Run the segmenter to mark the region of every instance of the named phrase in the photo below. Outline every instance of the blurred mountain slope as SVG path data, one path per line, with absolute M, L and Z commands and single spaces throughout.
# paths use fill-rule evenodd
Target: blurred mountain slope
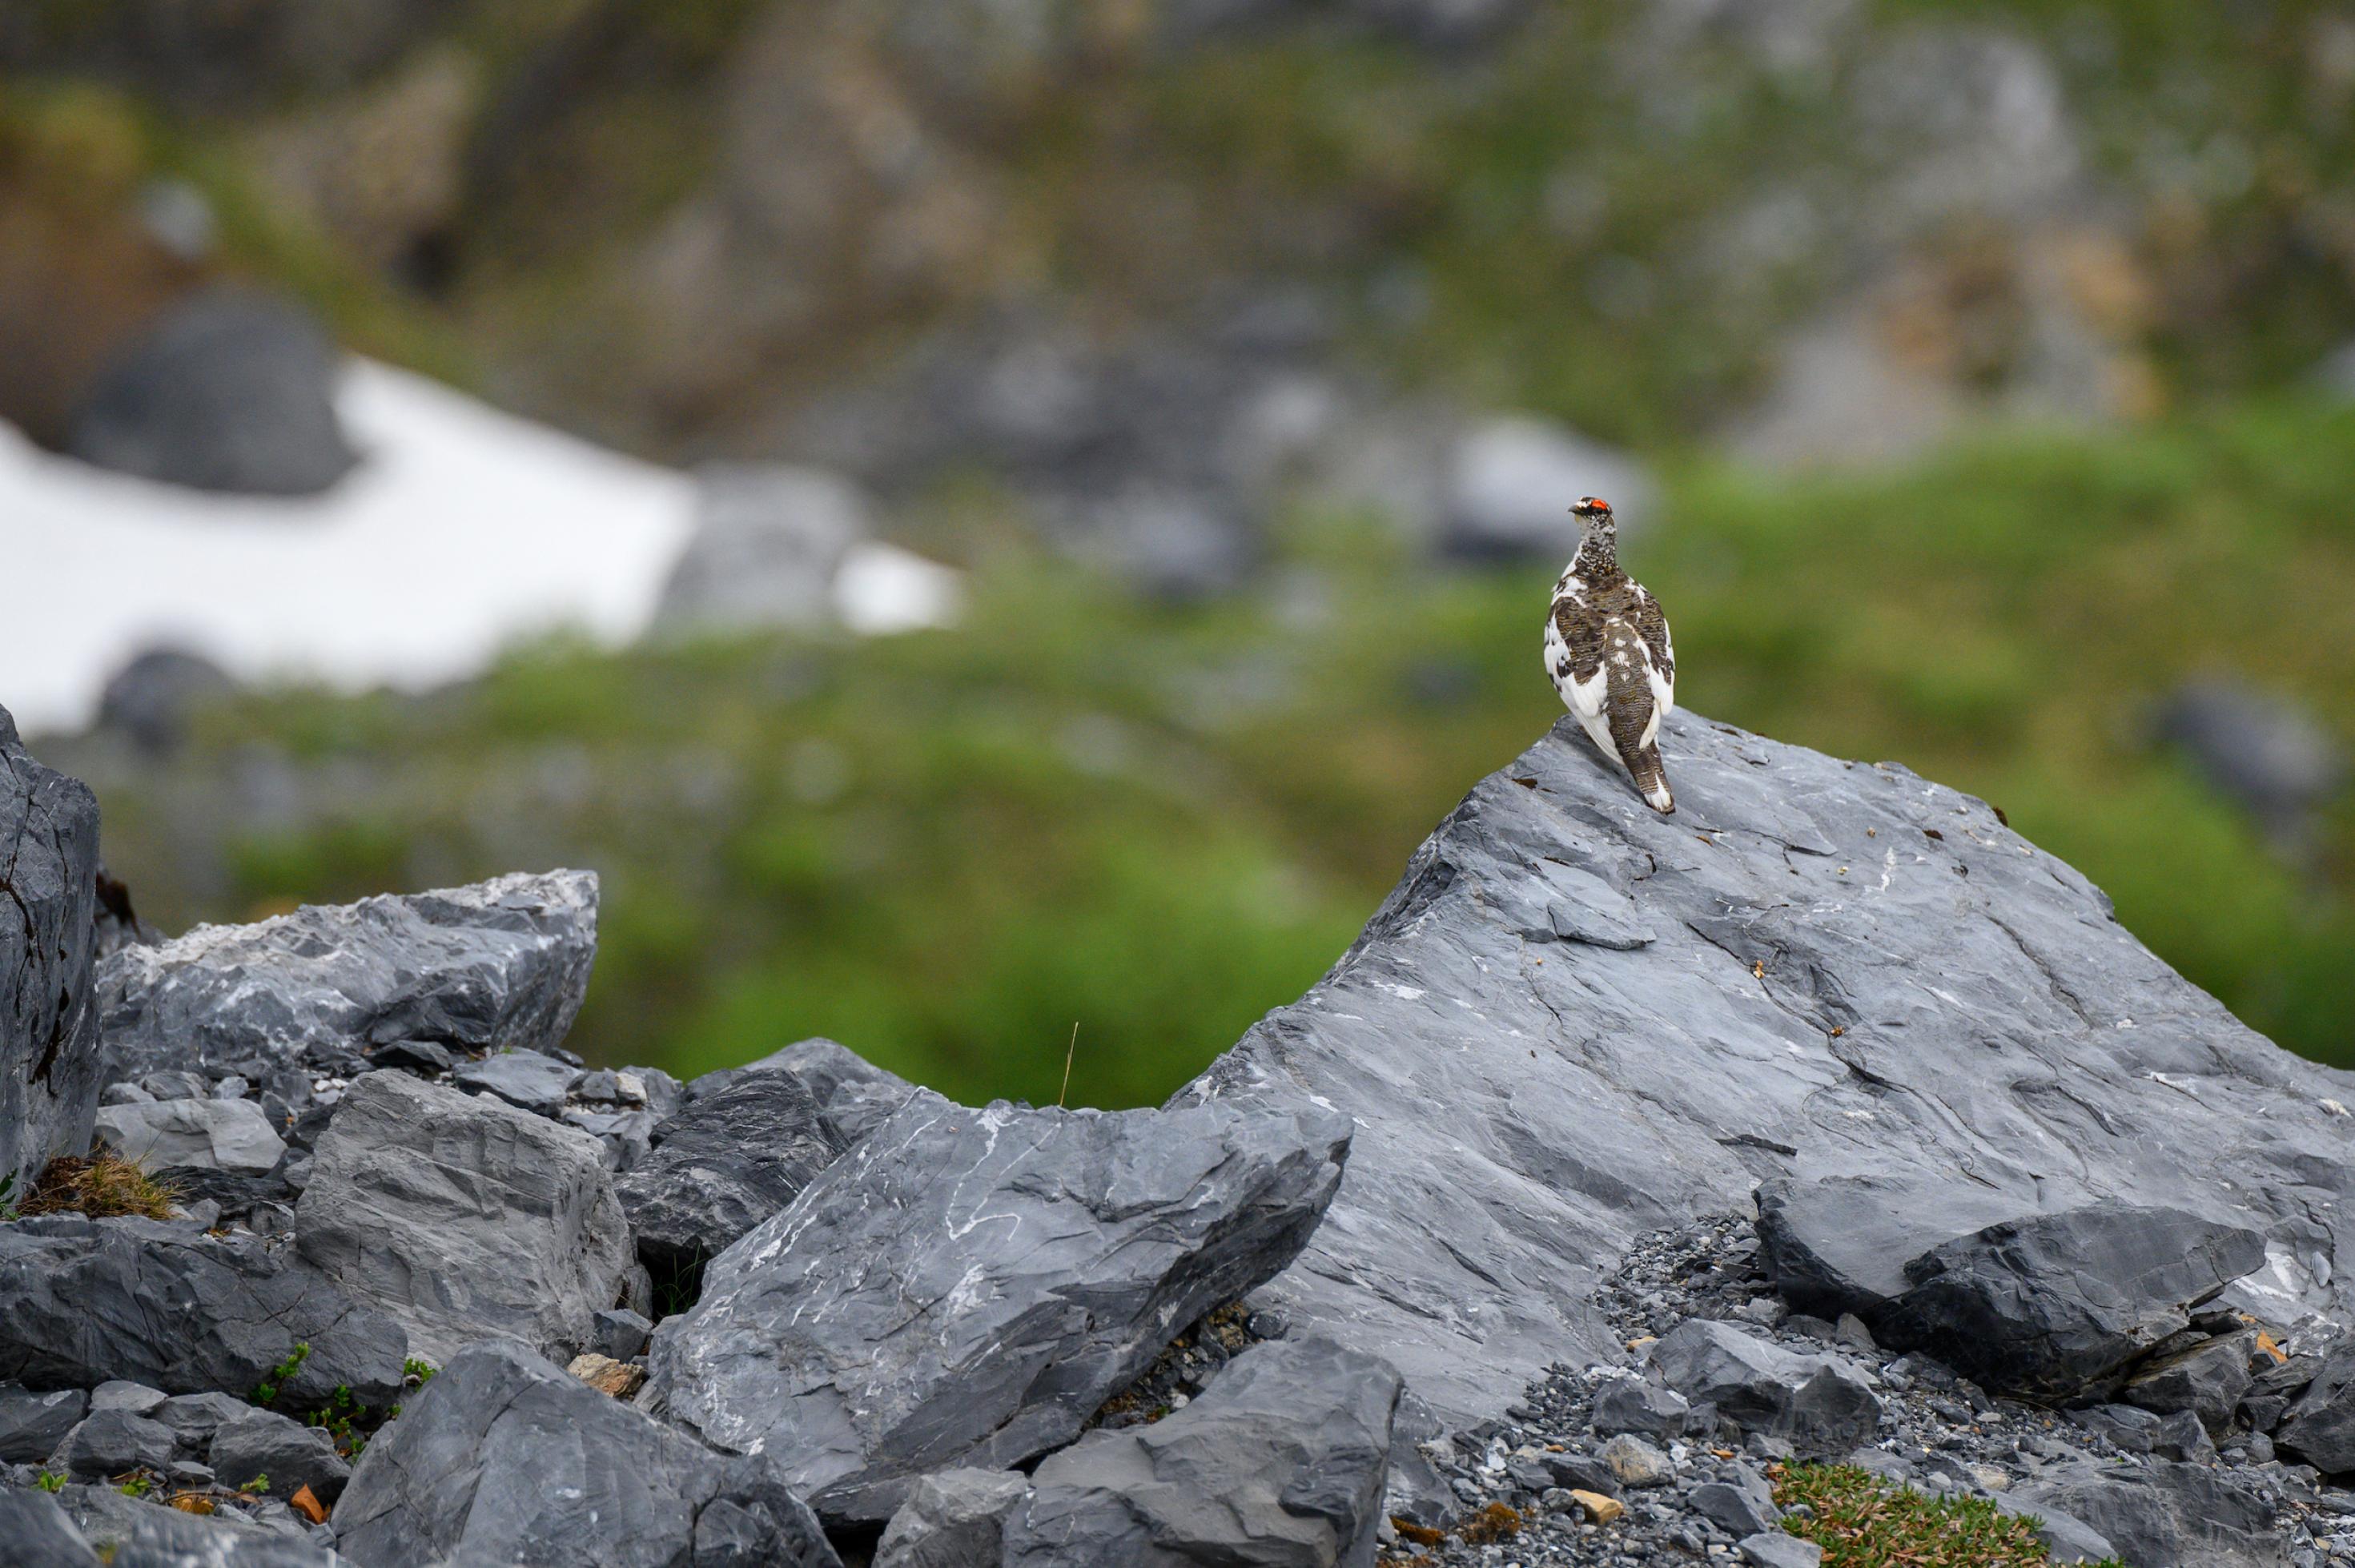
M 964 628 L 870 642 L 750 639 L 611 656 L 554 645 L 518 654 L 480 682 L 424 699 L 252 696 L 196 711 L 185 749 L 161 767 L 113 733 L 44 742 L 44 759 L 91 780 L 103 800 L 110 862 L 163 925 L 548 864 L 591 864 L 606 876 L 604 948 L 576 1040 L 599 1055 L 694 1068 L 740 1061 L 819 1031 L 954 1094 L 1053 1096 L 1076 1019 L 1075 1098 L 1106 1104 L 1155 1100 L 1337 957 L 1421 837 L 1469 784 L 1560 714 L 1538 666 L 1544 574 L 1433 576 L 1360 517 L 1291 517 L 1277 562 L 1252 592 L 1185 609 L 1154 605 L 1011 546 L 985 557 Z M 2340 735 L 2355 733 L 2355 411 L 2271 401 L 2119 437 L 2018 436 L 1966 448 L 1907 474 L 1797 484 L 1696 464 L 1670 489 L 1678 526 L 1630 542 L 1629 560 L 1674 616 L 1683 702 L 1700 712 L 1854 758 L 1891 759 L 1998 803 L 2019 829 L 2106 887 L 2137 935 L 2284 1045 L 2344 1063 L 2355 1020 L 2344 969 L 2355 947 L 2355 809 L 2344 795 L 2326 809 L 2301 865 L 2277 859 L 2258 826 L 2154 737 L 2158 704 L 2182 681 L 2223 666 L 2292 697 Z

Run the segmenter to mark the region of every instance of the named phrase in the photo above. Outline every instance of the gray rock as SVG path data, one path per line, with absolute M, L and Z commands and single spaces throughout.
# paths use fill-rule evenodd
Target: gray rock
M 2183 1410 L 2160 1417 L 2152 1435 L 2152 1452 L 2163 1458 L 2211 1465 L 2216 1462 L 2217 1451 L 2205 1427 L 2193 1411 Z
M 595 1141 L 583 1134 L 485 1097 L 471 1096 L 392 1070 L 367 1073 L 348 1087 L 317 1150 L 313 1171 L 294 1211 L 299 1252 L 357 1299 L 380 1307 L 407 1328 L 412 1353 L 439 1363 L 472 1339 L 501 1333 L 567 1360 L 591 1343 L 596 1311 L 615 1305 L 633 1262 L 630 1235 Z
M 1771 1486 L 1756 1471 L 1738 1463 L 1732 1467 L 1732 1479 L 1707 1482 L 1693 1488 L 1686 1499 L 1687 1506 L 1738 1539 L 1778 1529 L 1782 1512 L 1774 1501 Z
M 308 1528 L 282 1517 L 276 1528 L 242 1519 L 225 1509 L 209 1516 L 192 1515 L 145 1501 L 125 1499 L 110 1488 L 69 1487 L 69 1510 L 96 1549 L 112 1552 L 111 1568 L 351 1568 L 346 1560 L 306 1534 Z
M 108 678 L 101 697 L 97 725 L 126 735 L 136 748 L 154 758 L 163 758 L 178 750 L 196 709 L 235 690 L 235 682 L 219 666 L 203 656 L 179 648 L 155 647 L 137 653 Z
M 750 1065 L 744 1072 L 773 1066 L 791 1071 L 809 1090 L 828 1129 L 846 1148 L 854 1144 L 901 1105 L 916 1087 L 893 1073 L 868 1062 L 839 1043 L 821 1037 L 795 1043 Z
M 0 1487 L 0 1541 L 5 1541 L 14 1568 L 101 1568 L 101 1560 L 54 1497 L 37 1489 Z
M 105 1106 L 96 1114 L 97 1131 L 119 1154 L 152 1171 L 170 1167 L 250 1173 L 268 1173 L 284 1155 L 286 1146 L 253 1101 L 201 1098 Z
M 251 1235 L 208 1236 L 185 1226 L 136 1219 L 89 1220 L 64 1215 L 0 1227 L 0 1375 L 37 1386 L 90 1386 L 117 1377 L 182 1393 L 251 1388 L 292 1355 L 298 1341 L 311 1349 L 285 1386 L 287 1398 L 307 1404 L 324 1402 L 339 1384 L 364 1404 L 379 1407 L 399 1398 L 406 1339 L 397 1321 L 354 1300 L 305 1264 Z
M 846 1147 L 824 1125 L 809 1087 L 794 1072 L 775 1068 L 739 1072 L 715 1092 L 694 1093 L 680 1109 L 654 1130 L 652 1149 L 621 1179 L 617 1189 L 645 1263 L 657 1273 L 700 1265 L 786 1206 Z
M 2285 1542 L 2274 1528 L 2272 1506 L 2254 1491 L 2222 1473 L 2198 1465 L 2162 1463 L 2132 1466 L 2077 1464 L 2052 1467 L 2015 1489 L 2011 1495 L 2022 1509 L 2040 1512 L 2048 1507 L 2083 1523 L 2128 1564 L 2199 1563 L 2203 1568 L 2284 1568 L 2289 1560 Z
M 2190 1410 L 2211 1434 L 2225 1430 L 2252 1380 L 2250 1359 L 2256 1352 L 2254 1330 L 2216 1338 L 2139 1368 L 2122 1388 L 2119 1397 L 2125 1402 L 2163 1415 Z
M 877 1547 L 873 1568 L 998 1568 L 1003 1560 L 1004 1520 L 1029 1494 L 1030 1479 L 1018 1472 L 951 1469 L 918 1478 L 888 1525 Z
M 1813 1543 L 1778 1531 L 1763 1532 L 1742 1538 L 1738 1544 L 1743 1561 L 1759 1568 L 1818 1568 L 1822 1561 L 1822 1550 Z
M 597 1112 L 568 1105 L 558 1117 L 562 1123 L 597 1138 L 606 1168 L 618 1175 L 636 1168 L 650 1151 L 657 1121 L 651 1111 Z
M 122 1411 L 134 1415 L 146 1416 L 153 1414 L 169 1397 L 165 1392 L 133 1381 L 120 1379 L 103 1381 L 90 1392 L 90 1411 L 94 1413 L 103 1411 Z
M 696 528 L 663 591 L 655 613 L 657 626 L 675 631 L 721 632 L 820 625 L 831 622 L 833 580 L 848 550 L 873 531 L 866 498 L 854 484 L 826 470 L 782 464 L 717 464 L 699 470 Z
M 2033 1210 L 2031 1196 L 1955 1177 L 1894 1172 L 1802 1180 L 1780 1177 L 1762 1184 L 1755 1195 L 1762 1263 L 1780 1296 L 1795 1308 L 1835 1318 L 1847 1314 L 1869 1324 L 1909 1288 L 1905 1264 L 1934 1247 Z
M 253 1407 L 234 1396 L 218 1392 L 201 1392 L 171 1397 L 153 1410 L 151 1418 L 173 1430 L 183 1453 L 205 1453 L 208 1448 L 215 1432 L 226 1422 L 239 1418 Z
M 1148 1568 L 1218 1562 L 1237 1568 L 1370 1568 L 1401 1381 L 1388 1364 L 1322 1339 L 1263 1343 L 1237 1357 L 1200 1397 L 1156 1424 L 1097 1433 L 1041 1462 L 1032 1477 L 1033 1491 L 1006 1520 L 1006 1568 L 1088 1568 L 1114 1563 Z
M 2018 1493 L 1998 1493 L 1992 1500 L 2005 1513 L 2027 1516 L 2036 1520 L 2036 1536 L 2045 1546 L 2051 1563 L 2057 1564 L 2098 1563 L 2115 1555 L 2108 1539 L 2082 1520 L 2052 1505 L 2049 1500 L 2031 1505 L 2021 1500 Z
M 1642 1234 L 1724 1211 L 1732 1195 L 1776 1176 L 1945 1178 L 1957 1168 L 2063 1209 L 2106 1197 L 2201 1211 L 2216 1204 L 2266 1238 L 2270 1266 L 2227 1296 L 2274 1321 L 2355 1317 L 2355 1275 L 2329 1260 L 2355 1254 L 2355 1207 L 2301 1197 L 2318 1173 L 2355 1169 L 2355 1125 L 2321 1103 L 2355 1104 L 2355 1078 L 2276 1050 L 2139 946 L 2085 880 L 2009 830 L 1987 805 L 1891 765 L 1848 764 L 1678 712 L 1665 722 L 1662 746 L 1679 802 L 1673 818 L 1648 813 L 1568 720 L 1507 768 L 1481 782 L 1423 847 L 1361 938 L 1300 1002 L 1272 1013 L 1172 1102 L 1333 1107 L 1359 1122 L 1348 1181 L 1301 1259 L 1253 1302 L 1394 1362 L 1444 1420 L 1467 1424 L 1497 1416 L 1547 1365 L 1611 1363 L 1625 1351 L 1592 1295 L 1598 1276 Z M 1656 940 L 1625 948 L 1561 938 L 1589 918 L 1641 922 Z
M 657 1327 L 649 1360 L 653 1384 L 671 1415 L 726 1449 L 765 1448 L 823 1514 L 886 1520 L 915 1475 L 960 1464 L 1007 1467 L 1071 1440 L 1108 1395 L 1135 1380 L 1176 1332 L 1268 1277 L 1295 1255 L 1331 1200 L 1349 1143 L 1348 1122 L 1318 1110 L 1284 1114 L 1218 1105 L 1169 1113 L 964 1108 L 922 1092 L 816 1178 L 792 1204 L 712 1262 L 697 1307 Z
M 513 1105 L 546 1116 L 554 1116 L 561 1110 L 577 1070 L 555 1058 L 530 1051 L 506 1051 L 458 1066 L 452 1075 L 456 1085 L 471 1093 L 493 1094 Z
M 1622 1434 L 1604 1444 L 1598 1456 L 1618 1487 L 1634 1489 L 1665 1487 L 1674 1480 L 1676 1472 L 1674 1464 L 1668 1455 L 1632 1435 Z
M 88 1413 L 89 1396 L 78 1388 L 37 1392 L 15 1386 L 0 1387 L 0 1463 L 37 1463 L 46 1460 L 66 1435 Z
M 2309 814 L 2346 784 L 2348 760 L 2330 732 L 2313 714 L 2287 699 L 2235 682 L 2211 679 L 2189 682 L 2171 694 L 2157 717 L 2158 736 L 2179 748 L 2214 788 L 2244 808 L 2277 837 L 2299 834 Z
M 36 762 L 20 744 L 13 718 L 0 707 L 0 844 L 10 846 L 0 879 L 9 892 L 8 918 L 0 919 L 0 1174 L 20 1198 L 50 1158 L 88 1148 L 103 1072 L 91 1001 L 99 822 L 98 803 L 86 786 Z
M 222 1484 L 238 1489 L 258 1477 L 266 1477 L 268 1496 L 289 1499 L 305 1486 L 323 1502 L 332 1505 L 341 1494 L 351 1472 L 326 1432 L 267 1410 L 249 1409 L 222 1421 L 212 1436 L 208 1462 Z
M 51 1467 L 79 1478 L 104 1478 L 137 1469 L 162 1472 L 174 1461 L 176 1439 L 169 1427 L 123 1410 L 93 1412 L 67 1435 L 49 1461 Z
M 2183 1211 L 2104 1201 L 1999 1224 L 1933 1249 L 1906 1264 L 1909 1289 L 1875 1322 L 1875 1334 L 1886 1346 L 1924 1348 L 1987 1388 L 2055 1399 L 2073 1398 L 2101 1384 L 2149 1348 L 2189 1325 L 2189 1311 L 2266 1263 L 2265 1241 L 2259 1233 Z
M 172 305 L 122 357 L 101 375 L 71 424 L 67 450 L 85 462 L 136 476 L 204 489 L 291 496 L 313 494 L 329 488 L 358 461 L 341 426 L 333 398 L 339 365 L 333 347 L 308 315 L 292 303 L 235 288 L 204 290 Z
M 1559 563 L 1576 551 L 1581 528 L 1566 508 L 1580 496 L 1597 495 L 1610 498 L 1619 513 L 1632 517 L 1639 529 L 1646 523 L 1657 488 L 1638 461 L 1540 418 L 1505 415 L 1478 421 L 1456 438 L 1451 455 L 1442 546 L 1449 554 L 1470 559 L 1536 559 Z
M 543 875 L 514 874 L 463 888 L 369 899 L 346 906 L 311 906 L 250 926 L 200 926 L 161 946 L 132 946 L 109 956 L 96 975 L 102 1039 L 116 1076 L 132 1077 L 151 1070 L 295 1058 L 311 1047 L 357 1052 L 370 1044 L 418 1038 L 474 1050 L 501 1046 L 542 1050 L 559 1042 L 579 1009 L 594 955 L 598 882 L 593 872 L 557 871 Z
M 443 1561 L 570 1568 L 592 1562 L 602 1568 L 666 1568 L 679 1563 L 756 1563 L 783 1568 L 840 1568 L 815 1518 L 786 1489 L 772 1466 L 759 1456 L 729 1459 L 580 1382 L 529 1351 L 495 1340 L 470 1346 L 455 1356 L 367 1448 L 336 1511 L 338 1549 L 366 1568 Z
M 1604 1435 L 1628 1433 L 1652 1438 L 1666 1438 L 1681 1433 L 1690 1408 L 1689 1401 L 1675 1392 L 1636 1378 L 1608 1383 L 1595 1397 L 1593 1420 L 1593 1430 Z
M 636 1312 L 623 1308 L 601 1309 L 593 1315 L 593 1342 L 591 1348 L 599 1353 L 618 1360 L 628 1360 L 644 1353 L 653 1327 L 648 1319 Z
M 1796 1352 L 1727 1323 L 1696 1319 L 1678 1326 L 1651 1349 L 1653 1369 L 1672 1388 L 1695 1403 L 1713 1403 L 1721 1416 L 1749 1431 L 1787 1440 L 1803 1456 L 1822 1457 L 1842 1456 L 1872 1437 L 1881 1413 L 1881 1402 L 1861 1376 L 1833 1356 Z
M 2105 1438 L 2123 1452 L 2144 1454 L 2151 1452 L 2160 1425 L 2158 1415 L 2137 1407 L 2119 1404 L 2102 1404 L 2067 1411 L 2067 1418 L 2092 1435 Z
M 2286 1418 L 2273 1435 L 2276 1445 L 2284 1451 L 2329 1474 L 2355 1473 L 2355 1339 L 2342 1339 L 2331 1349 L 2306 1391 L 2289 1406 Z

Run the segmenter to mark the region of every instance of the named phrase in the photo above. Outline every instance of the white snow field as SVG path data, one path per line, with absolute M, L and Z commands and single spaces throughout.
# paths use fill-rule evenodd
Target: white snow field
M 138 651 L 164 645 L 202 654 L 243 680 L 311 679 L 346 689 L 426 688 L 474 674 L 515 640 L 563 628 L 613 646 L 641 636 L 694 526 L 698 485 L 692 475 L 641 461 L 498 411 L 432 380 L 377 363 L 352 360 L 337 407 L 363 463 L 326 495 L 295 499 L 210 494 L 120 475 L 47 453 L 0 422 L 0 700 L 27 733 L 83 728 L 93 716 L 106 678 Z M 835 613 L 852 631 L 880 634 L 948 623 L 959 603 L 959 574 L 889 545 L 858 545 L 834 581 Z

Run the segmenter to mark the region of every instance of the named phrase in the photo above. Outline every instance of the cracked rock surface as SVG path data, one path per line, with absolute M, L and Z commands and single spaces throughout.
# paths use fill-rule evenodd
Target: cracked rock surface
M 13 718 L 0 707 L 0 1177 L 12 1177 L 20 1195 L 49 1157 L 87 1148 L 102 1078 L 91 992 L 99 848 L 99 805 L 87 785 L 39 764 L 20 745 Z
M 166 944 L 123 947 L 105 959 L 97 975 L 102 1034 L 113 1075 L 126 1079 L 147 1070 L 298 1058 L 309 1050 L 418 1040 L 472 1049 L 559 1045 L 581 1004 L 594 955 L 598 882 L 592 872 L 560 870 L 543 874 L 515 873 L 467 887 L 371 898 L 344 906 L 311 906 L 250 925 L 202 925 Z
M 1011 1467 L 1071 1440 L 1108 1397 L 1135 1380 L 1178 1331 L 1290 1263 L 1330 1201 L 1349 1144 L 1349 1125 L 1327 1111 L 1224 1106 L 1112 1113 L 994 1105 L 975 1111 L 921 1091 L 775 1214 L 710 1263 L 697 1307 L 658 1327 L 650 1355 L 650 1385 L 670 1415 L 717 1445 L 777 1457 L 790 1484 L 829 1519 L 880 1521 L 890 1517 L 917 1475 L 954 1467 Z
M 2253 1032 L 2140 946 L 2086 879 L 2009 830 L 1987 805 L 1891 765 L 1847 763 L 1678 712 L 1663 738 L 1679 809 L 1655 816 L 1565 720 L 1509 766 L 1482 781 L 1426 842 L 1357 944 L 1303 1000 L 1272 1014 L 1172 1102 L 1331 1107 L 1359 1121 L 1348 1177 L 1299 1261 L 1252 1298 L 1310 1330 L 1392 1360 L 1417 1397 L 1447 1424 L 1490 1420 L 1549 1364 L 1625 1359 L 1593 1296 L 1598 1276 L 1638 1235 L 1715 1211 L 1769 1179 L 1855 1176 L 1968 1182 L 2002 1201 L 1949 1233 L 2110 1198 L 2179 1210 L 2261 1235 L 2264 1265 L 2222 1296 L 2274 1322 L 2355 1315 L 2355 1275 L 2336 1255 L 2355 1234 L 2353 1075 L 2302 1061 Z

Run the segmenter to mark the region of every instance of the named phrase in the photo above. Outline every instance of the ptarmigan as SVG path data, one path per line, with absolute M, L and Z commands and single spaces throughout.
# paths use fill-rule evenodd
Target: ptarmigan
M 1571 509 L 1585 523 L 1584 538 L 1555 588 L 1544 639 L 1546 669 L 1568 708 L 1604 754 L 1623 763 L 1648 805 L 1664 815 L 1674 811 L 1673 797 L 1656 742 L 1660 720 L 1673 710 L 1675 664 L 1669 629 L 1658 603 L 1621 568 L 1616 556 L 1614 518 L 1608 502 L 1588 496 Z

